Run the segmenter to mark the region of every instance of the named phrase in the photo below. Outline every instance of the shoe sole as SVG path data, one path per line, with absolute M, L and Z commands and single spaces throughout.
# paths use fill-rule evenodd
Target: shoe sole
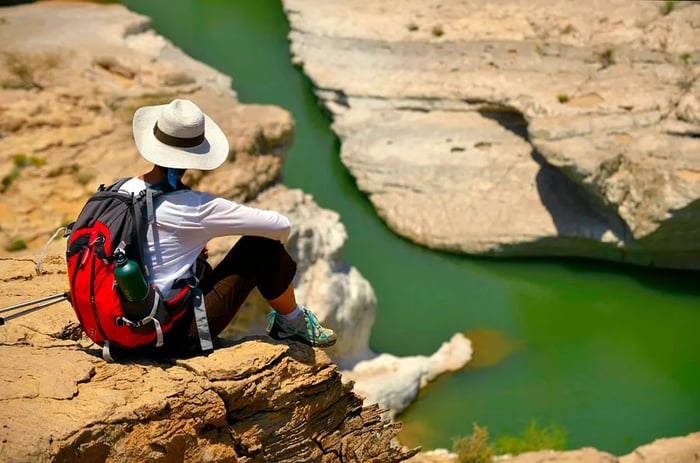
M 324 348 L 333 346 L 336 342 L 336 340 L 318 341 L 315 344 L 303 337 L 295 334 L 293 334 L 282 337 L 279 334 L 279 329 L 276 324 L 271 330 L 267 331 L 268 334 L 271 338 L 282 341 L 293 341 L 300 342 L 309 346 L 314 347 Z

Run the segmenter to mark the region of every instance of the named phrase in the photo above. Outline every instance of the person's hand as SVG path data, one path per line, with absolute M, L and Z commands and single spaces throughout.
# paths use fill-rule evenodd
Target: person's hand
M 200 281 L 210 272 L 212 271 L 212 266 L 208 262 L 208 248 L 205 246 L 202 250 L 197 258 L 195 270 L 196 274 L 196 278 Z

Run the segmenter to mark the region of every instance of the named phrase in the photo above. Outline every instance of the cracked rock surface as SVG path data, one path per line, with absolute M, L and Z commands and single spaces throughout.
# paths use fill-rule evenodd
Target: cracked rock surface
M 0 462 L 132 462 L 136 461 L 191 462 L 400 462 L 416 453 L 392 443 L 401 425 L 385 421 L 378 406 L 363 407 L 362 399 L 352 391 L 352 384 L 342 384 L 340 373 L 324 352 L 295 343 L 283 344 L 264 337 L 253 337 L 225 345 L 206 357 L 167 361 L 137 360 L 127 363 L 105 363 L 98 348 L 85 338 L 70 335 L 77 323 L 68 302 L 63 302 L 9 321 L 0 330 Z M 0 274 L 3 284 L 2 307 L 23 299 L 38 284 L 48 293 L 63 286 L 66 272 L 60 259 L 54 258 L 45 263 L 42 276 L 34 276 L 31 262 L 0 260 Z
M 333 128 L 342 141 L 341 158 L 386 224 L 395 232 L 427 247 L 458 253 L 489 255 L 579 256 L 677 268 L 700 268 L 700 247 L 695 237 L 700 226 L 700 82 L 700 4 L 677 1 L 670 10 L 658 2 L 597 1 L 574 4 L 565 0 L 428 2 L 417 0 L 402 2 L 358 0 L 343 1 L 283 0 L 292 30 L 290 34 L 293 59 L 313 81 L 317 96 L 333 117 Z

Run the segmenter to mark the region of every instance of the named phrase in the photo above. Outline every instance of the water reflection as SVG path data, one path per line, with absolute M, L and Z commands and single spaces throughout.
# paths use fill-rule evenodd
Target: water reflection
M 517 350 L 522 348 L 523 342 L 508 338 L 503 332 L 496 330 L 486 328 L 468 331 L 464 335 L 472 341 L 472 345 L 474 353 L 472 358 L 468 364 L 468 368 L 484 368 L 496 365 L 502 361 Z

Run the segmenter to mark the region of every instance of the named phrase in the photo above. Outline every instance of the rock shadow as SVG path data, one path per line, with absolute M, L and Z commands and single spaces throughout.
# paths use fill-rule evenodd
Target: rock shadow
M 167 369 L 176 365 L 178 361 L 208 356 L 216 352 L 242 344 L 246 342 L 255 341 L 273 345 L 288 345 L 287 355 L 299 362 L 308 365 L 315 365 L 318 359 L 315 348 L 299 342 L 289 341 L 280 341 L 264 336 L 254 335 L 236 339 L 218 338 L 214 339 L 214 350 L 207 352 L 182 353 L 181 355 L 149 354 L 134 350 L 127 352 L 112 352 L 113 363 L 120 364 L 132 364 L 157 367 Z M 82 348 L 85 352 L 94 357 L 102 359 L 102 348 L 90 346 Z
M 288 350 L 287 355 L 302 363 L 311 365 L 316 363 L 316 353 L 315 348 L 296 341 L 286 341 L 276 340 L 266 335 L 250 335 L 234 339 L 223 337 L 217 337 L 214 343 L 215 348 L 214 351 L 236 346 L 246 342 L 255 341 L 272 345 L 284 345 L 288 346 Z M 202 355 L 209 355 L 207 354 L 199 354 Z
M 530 157 L 540 166 L 535 178 L 536 186 L 542 203 L 551 216 L 559 237 L 600 241 L 604 233 L 609 229 L 620 239 L 626 242 L 632 236 L 626 224 L 618 215 L 605 206 L 601 200 L 586 192 L 559 169 L 549 164 L 533 145 Z M 522 138 L 532 146 L 528 130 L 528 123 L 518 110 L 508 107 L 482 109 L 478 111 L 483 117 L 493 120 L 506 129 Z

